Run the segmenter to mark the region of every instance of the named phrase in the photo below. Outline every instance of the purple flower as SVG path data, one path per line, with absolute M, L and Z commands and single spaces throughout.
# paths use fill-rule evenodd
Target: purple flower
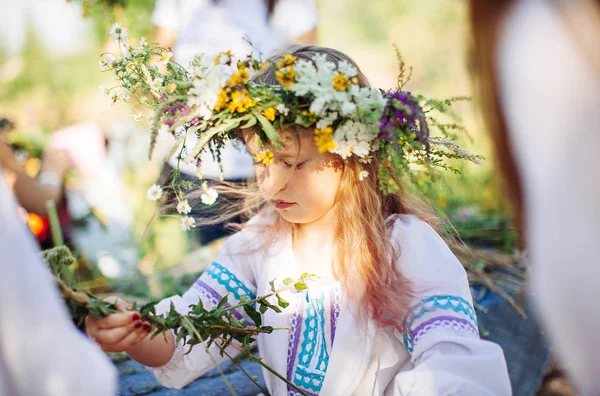
M 405 133 L 414 132 L 418 141 L 428 146 L 429 133 L 424 114 L 415 97 L 409 92 L 403 91 L 385 92 L 383 97 L 386 97 L 388 102 L 380 122 L 380 128 L 379 137 L 388 140 L 392 140 L 393 136 L 399 133 L 394 130 L 399 130 Z

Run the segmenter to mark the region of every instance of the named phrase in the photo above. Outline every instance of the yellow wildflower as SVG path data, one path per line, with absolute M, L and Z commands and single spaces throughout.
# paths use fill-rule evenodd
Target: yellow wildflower
M 174 93 L 177 88 L 177 84 L 173 82 L 167 86 L 167 89 L 168 93 Z
M 270 121 L 274 121 L 276 113 L 276 110 L 272 107 L 268 107 L 268 108 L 264 110 L 262 114 Z
M 238 113 L 242 113 L 246 111 L 256 103 L 248 96 L 248 91 L 244 89 L 245 90 L 234 92 L 231 96 L 231 101 L 229 104 L 228 108 L 232 113 L 237 111 Z
M 290 54 L 285 54 L 287 55 L 284 55 L 283 59 L 286 66 L 290 66 L 291 65 L 295 62 L 296 58 L 296 57 Z
M 291 86 L 293 84 L 296 73 L 292 66 L 289 66 L 283 71 L 280 70 L 275 73 L 275 76 L 282 86 L 287 87 Z
M 332 150 L 337 146 L 333 140 L 333 129 L 330 127 L 326 127 L 322 129 L 315 129 L 315 135 L 314 140 L 320 153 L 327 152 Z
M 228 84 L 233 86 L 235 85 L 244 84 L 248 82 L 250 77 L 249 73 L 245 70 L 240 70 L 232 75 L 229 80 Z
M 267 66 L 268 68 L 268 62 L 264 61 L 266 62 L 262 62 L 259 67 L 261 71 L 262 70 L 266 68 Z
M 345 74 L 340 73 L 333 78 L 333 86 L 335 90 L 341 91 L 346 90 L 351 84 L 350 80 L 344 75 Z
M 273 154 L 271 150 L 265 150 L 264 152 L 256 154 L 255 159 L 259 162 L 265 165 L 268 165 L 273 163 Z
M 228 94 L 228 90 L 224 89 L 219 92 L 218 97 L 217 103 L 215 104 L 215 108 L 216 110 L 220 110 L 225 107 L 226 107 L 227 103 L 229 100 Z

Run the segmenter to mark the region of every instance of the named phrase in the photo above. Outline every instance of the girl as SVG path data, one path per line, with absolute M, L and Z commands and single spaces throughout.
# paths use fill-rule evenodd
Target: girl
M 259 211 L 242 230 L 228 239 L 217 258 L 182 297 L 176 296 L 160 302 L 156 308 L 158 313 L 166 313 L 172 304 L 182 314 L 201 299 L 206 307 L 212 307 L 227 293 L 230 303 L 268 293 L 273 279 L 277 288 L 286 277 L 298 278 L 305 271 L 321 277 L 308 290 L 285 292 L 283 297 L 291 303 L 281 314 L 268 311 L 263 315 L 263 324 L 289 329 L 258 337 L 258 346 L 263 360 L 309 395 L 407 395 L 510 395 L 510 384 L 502 351 L 499 346 L 480 339 L 465 271 L 435 230 L 437 222 L 416 200 L 401 189 L 391 194 L 384 194 L 378 183 L 378 173 L 384 165 L 376 155 L 350 155 L 366 148 L 357 142 L 345 147 L 340 137 L 336 146 L 328 128 L 319 120 L 316 130 L 297 125 L 277 130 L 278 144 L 265 143 L 259 138 L 264 132 L 249 127 L 240 131 L 249 153 L 254 157 Z M 107 351 L 126 351 L 131 357 L 147 366 L 165 386 L 179 388 L 213 368 L 213 358 L 220 360 L 217 348 L 194 348 L 188 355 L 182 343 L 175 345 L 172 333 L 150 340 L 138 313 L 126 312 L 126 302 L 117 301 L 123 312 L 101 319 L 87 318 L 88 333 Z M 320 80 L 335 66 L 360 87 L 369 87 L 366 78 L 346 55 L 327 48 L 295 46 L 288 50 L 288 56 L 272 60 L 279 68 L 297 61 L 298 70 L 313 67 Z M 296 395 L 297 391 L 266 371 L 265 382 L 272 395 Z M 282 74 L 276 69 L 264 68 L 253 77 L 254 82 L 272 87 L 282 83 Z M 362 101 L 377 101 L 377 91 L 373 96 L 361 95 L 358 86 L 355 91 Z M 345 77 L 338 74 L 336 85 L 347 89 Z M 356 123 L 348 133 L 365 133 Z M 350 115 L 352 106 L 345 105 Z

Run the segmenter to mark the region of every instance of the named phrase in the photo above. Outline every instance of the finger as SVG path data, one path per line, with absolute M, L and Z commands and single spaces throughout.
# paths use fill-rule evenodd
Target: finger
M 118 346 L 123 350 L 127 350 L 133 347 L 142 341 L 147 337 L 148 333 L 144 328 L 145 327 L 140 327 L 140 328 L 129 334 L 118 343 Z
M 117 343 L 115 344 L 108 344 L 102 345 L 102 349 L 106 352 L 121 352 L 129 350 L 144 340 L 148 337 L 148 332 L 145 327 L 141 325 L 126 336 Z
M 95 334 L 95 340 L 102 345 L 113 345 L 117 344 L 131 333 L 143 327 L 142 321 L 138 321 L 127 326 L 109 329 L 99 329 Z
M 115 313 L 103 318 L 93 320 L 95 321 L 95 326 L 99 329 L 105 330 L 118 328 L 125 327 L 140 320 L 141 316 L 139 312 L 131 311 L 124 313 Z
M 115 305 L 116 309 L 122 312 L 126 312 L 130 310 L 131 306 L 125 301 L 115 296 L 111 296 L 104 299 L 104 301 L 105 301 Z

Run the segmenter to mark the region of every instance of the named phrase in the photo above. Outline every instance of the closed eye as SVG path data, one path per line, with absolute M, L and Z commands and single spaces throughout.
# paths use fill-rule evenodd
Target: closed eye
M 296 169 L 300 169 L 305 165 L 307 161 L 303 161 L 305 162 L 297 163 L 296 165 Z M 284 162 L 284 164 L 287 168 L 291 168 L 295 165 L 292 163 Z

